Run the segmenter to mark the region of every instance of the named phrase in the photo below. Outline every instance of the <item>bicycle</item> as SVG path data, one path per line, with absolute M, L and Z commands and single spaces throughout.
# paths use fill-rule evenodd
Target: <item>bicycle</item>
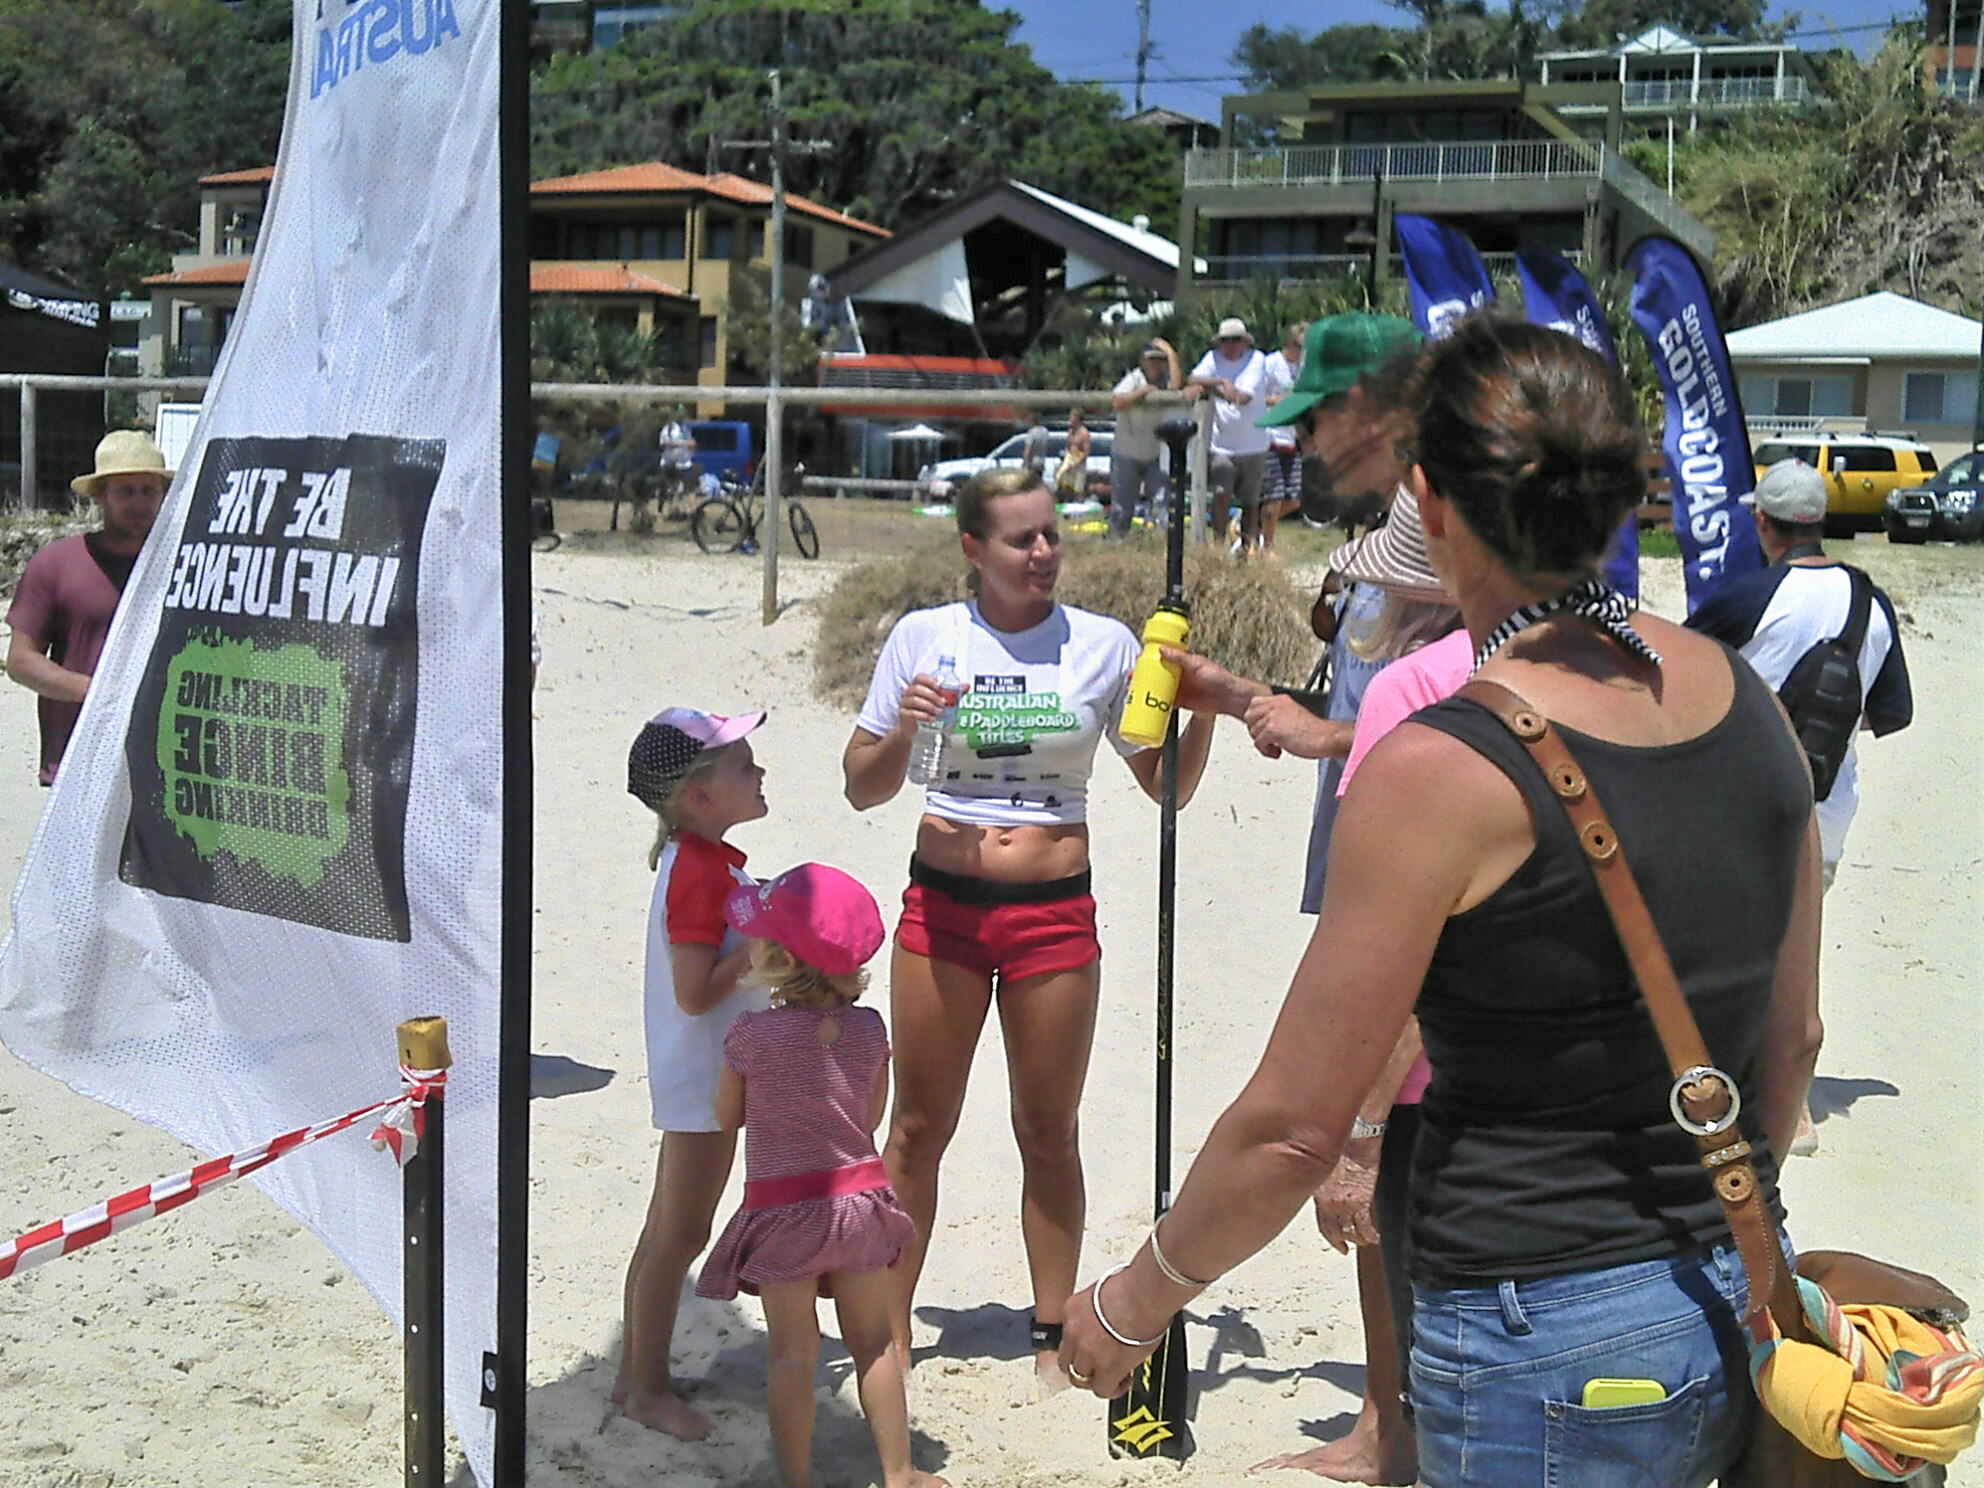
M 709 554 L 754 550 L 763 513 L 764 497 L 762 471 L 749 488 L 726 484 L 721 495 L 702 501 L 691 517 L 691 532 L 700 550 Z M 784 497 L 788 526 L 799 555 L 810 560 L 818 557 L 820 550 L 819 532 L 808 512 L 795 496 Z M 803 467 L 795 467 L 793 483 L 795 489 L 803 477 Z

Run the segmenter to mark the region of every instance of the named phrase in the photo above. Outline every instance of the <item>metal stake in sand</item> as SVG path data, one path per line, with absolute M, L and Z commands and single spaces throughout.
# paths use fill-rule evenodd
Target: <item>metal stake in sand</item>
M 440 1488 L 445 1467 L 443 1214 L 445 1087 L 431 1090 L 424 1106 L 417 1150 L 403 1168 L 403 1265 L 405 1408 L 404 1488 Z M 451 1066 L 445 1018 L 420 1016 L 397 1025 L 399 1062 L 407 1070 L 445 1070 Z
M 1156 971 L 1154 1218 L 1161 1218 L 1171 1202 L 1172 1059 L 1179 738 L 1177 708 L 1172 709 L 1162 748 Z M 1174 1315 L 1155 1351 L 1132 1373 L 1124 1394 L 1109 1402 L 1106 1417 L 1107 1440 L 1111 1456 L 1187 1458 L 1194 1446 L 1187 1418 L 1189 1370 L 1182 1312 Z M 1184 601 L 1183 559 L 1186 536 L 1186 453 L 1196 427 L 1191 418 L 1172 418 L 1161 424 L 1158 432 L 1170 447 L 1172 476 L 1167 508 L 1166 586 L 1169 600 Z

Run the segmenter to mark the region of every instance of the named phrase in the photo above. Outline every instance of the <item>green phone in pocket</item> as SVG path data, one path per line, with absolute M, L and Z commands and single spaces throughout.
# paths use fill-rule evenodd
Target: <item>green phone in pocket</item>
M 1667 1398 L 1667 1391 L 1658 1381 L 1647 1379 L 1594 1378 L 1587 1381 L 1583 1390 L 1581 1405 L 1587 1409 L 1606 1409 L 1659 1402 Z

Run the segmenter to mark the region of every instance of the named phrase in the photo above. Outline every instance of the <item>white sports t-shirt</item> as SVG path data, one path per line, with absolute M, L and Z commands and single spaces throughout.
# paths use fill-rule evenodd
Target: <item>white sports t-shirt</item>
M 1098 743 L 1105 734 L 1125 758 L 1141 751 L 1115 734 L 1140 644 L 1126 626 L 1116 620 L 1059 604 L 1039 625 L 1014 633 L 997 631 L 984 622 L 974 601 L 905 613 L 884 644 L 857 726 L 876 737 L 886 737 L 898 724 L 902 692 L 918 673 L 936 676 L 941 657 L 951 655 L 964 688 L 946 751 L 943 780 L 926 791 L 926 811 L 947 820 L 976 825 L 1059 825 L 1085 821 L 1087 785 Z
M 739 1014 L 770 1007 L 768 991 L 742 981 L 718 1005 L 699 1015 L 685 1014 L 675 997 L 671 946 L 680 942 L 715 945 L 719 959 L 740 947 L 745 939 L 723 921 L 722 902 L 734 887 L 757 882 L 743 869 L 744 855 L 731 846 L 678 832 L 665 843 L 658 862 L 648 924 L 645 966 L 644 1012 L 653 1126 L 662 1131 L 711 1132 L 719 1130 L 714 1108 L 726 1033 Z
M 1278 350 L 1265 357 L 1264 401 L 1267 397 L 1285 396 L 1292 388 L 1299 371 L 1298 366 L 1290 363 L 1283 351 Z M 1293 425 L 1280 425 L 1267 430 L 1270 448 L 1280 450 L 1294 450 L 1297 446 L 1297 438 Z
M 1269 445 L 1268 431 L 1257 426 L 1255 421 L 1266 409 L 1264 395 L 1267 390 L 1267 357 L 1251 346 L 1241 358 L 1227 358 L 1209 350 L 1192 370 L 1191 378 L 1220 377 L 1231 381 L 1244 398 L 1239 404 L 1217 397 L 1212 398 L 1214 414 L 1211 448 L 1215 454 L 1234 455 L 1264 453 Z

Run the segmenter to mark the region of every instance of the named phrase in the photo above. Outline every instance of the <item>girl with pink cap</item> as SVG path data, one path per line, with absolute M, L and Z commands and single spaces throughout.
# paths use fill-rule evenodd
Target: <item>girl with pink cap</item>
M 727 1033 L 715 1111 L 725 1132 L 747 1131 L 744 1204 L 725 1229 L 700 1273 L 698 1295 L 729 1300 L 741 1290 L 761 1294 L 769 1338 L 768 1394 L 775 1453 L 785 1488 L 808 1483 L 819 1341 L 816 1302 L 831 1295 L 880 1459 L 884 1488 L 942 1488 L 943 1480 L 912 1468 L 902 1370 L 890 1344 L 895 1285 L 889 1272 L 915 1230 L 896 1198 L 873 1140 L 889 1097 L 889 1042 L 877 1012 L 854 1005 L 867 983 L 864 968 L 885 937 L 873 895 L 844 871 L 808 862 L 759 887 L 740 886 L 724 902 L 725 920 L 750 939 L 750 976 L 769 990 L 770 1010 L 740 1014 Z

